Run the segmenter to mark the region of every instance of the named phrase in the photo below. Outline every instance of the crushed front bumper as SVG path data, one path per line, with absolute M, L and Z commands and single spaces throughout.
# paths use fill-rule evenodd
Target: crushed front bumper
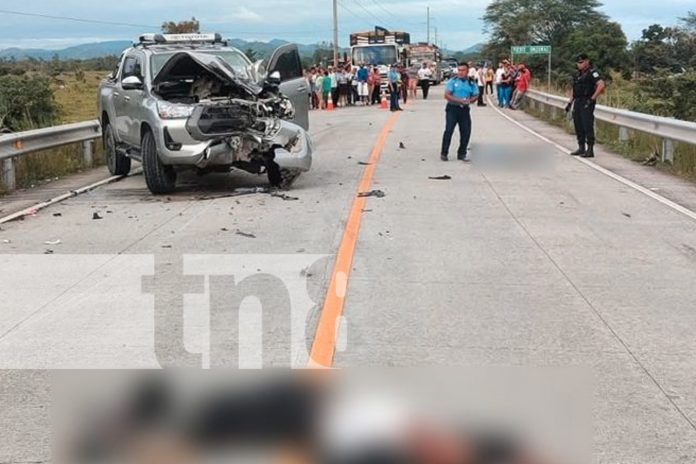
M 228 143 L 223 140 L 212 140 L 208 142 L 199 142 L 193 139 L 186 131 L 183 122 L 177 120 L 176 124 L 167 124 L 168 130 L 171 139 L 182 144 L 180 149 L 174 151 L 167 148 L 163 130 L 159 130 L 158 150 L 161 158 L 165 164 L 177 166 L 190 166 L 202 169 L 211 167 L 232 166 L 235 162 L 251 160 L 249 156 L 239 154 L 249 152 L 243 149 L 245 136 L 234 138 L 238 143 Z M 305 172 L 310 170 L 312 165 L 313 145 L 309 133 L 299 126 L 290 121 L 280 120 L 278 129 L 273 136 L 260 138 L 261 143 L 271 148 L 275 155 L 275 161 L 282 169 L 295 170 Z M 252 143 L 258 143 L 258 139 Z

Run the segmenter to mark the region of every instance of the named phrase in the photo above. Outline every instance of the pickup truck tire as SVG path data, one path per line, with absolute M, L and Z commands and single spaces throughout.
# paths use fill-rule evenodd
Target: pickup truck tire
M 158 195 L 171 193 L 175 190 L 176 178 L 176 172 L 173 167 L 163 165 L 159 158 L 156 143 L 152 132 L 148 130 L 142 137 L 141 152 L 143 171 L 147 186 L 151 193 Z
M 131 169 L 131 159 L 118 151 L 117 148 L 113 129 L 110 124 L 107 123 L 104 128 L 103 133 L 103 146 L 106 159 L 106 163 L 110 173 L 114 176 L 121 176 L 128 175 Z
M 282 169 L 280 171 L 281 177 L 281 181 L 279 187 L 282 189 L 289 189 L 295 181 L 301 174 L 301 171 L 298 170 Z

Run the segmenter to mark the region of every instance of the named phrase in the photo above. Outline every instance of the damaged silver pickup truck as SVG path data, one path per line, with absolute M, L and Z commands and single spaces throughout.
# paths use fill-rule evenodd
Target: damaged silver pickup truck
M 268 61 L 252 63 L 242 52 L 230 46 L 217 34 L 148 34 L 140 37 L 140 42 L 124 52 L 117 70 L 101 83 L 99 91 L 99 112 L 102 125 L 104 149 L 109 170 L 114 175 L 125 175 L 131 171 L 131 158 L 141 162 L 147 186 L 154 195 L 174 192 L 178 170 L 195 169 L 198 173 L 225 172 L 235 168 L 258 174 L 267 174 L 271 185 L 287 188 L 299 174 L 310 169 L 312 160 L 312 144 L 308 132 L 308 107 L 307 84 L 303 77 L 299 54 L 296 45 L 287 45 L 276 50 Z

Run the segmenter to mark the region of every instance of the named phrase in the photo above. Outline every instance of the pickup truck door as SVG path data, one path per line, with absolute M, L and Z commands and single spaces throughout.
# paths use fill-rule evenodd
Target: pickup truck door
M 280 72 L 281 78 L 281 83 L 280 88 L 281 92 L 291 100 L 295 108 L 296 113 L 294 122 L 308 131 L 309 125 L 309 85 L 303 74 L 301 61 L 298 49 L 295 44 L 287 44 L 275 50 L 270 58 L 268 68 L 268 75 L 276 71 Z
M 116 128 L 118 139 L 130 145 L 136 146 L 140 146 L 140 124 L 141 104 L 144 97 L 144 90 L 123 90 L 122 83 L 124 79 L 131 76 L 135 76 L 144 82 L 143 62 L 143 58 L 141 54 L 137 53 L 126 56 L 118 81 L 113 94 L 114 107 L 116 118 Z

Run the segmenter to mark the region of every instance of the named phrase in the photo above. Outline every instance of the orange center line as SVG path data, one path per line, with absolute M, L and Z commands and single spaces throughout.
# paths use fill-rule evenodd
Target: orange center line
M 333 364 L 338 330 L 341 317 L 343 312 L 352 265 L 360 229 L 363 212 L 366 204 L 366 198 L 355 196 L 345 227 L 343 237 L 339 246 L 330 282 L 318 323 L 310 354 L 308 368 L 331 368 Z M 396 112 L 389 117 L 382 129 L 374 146 L 358 186 L 358 193 L 369 191 L 371 184 L 387 138 L 400 113 Z

